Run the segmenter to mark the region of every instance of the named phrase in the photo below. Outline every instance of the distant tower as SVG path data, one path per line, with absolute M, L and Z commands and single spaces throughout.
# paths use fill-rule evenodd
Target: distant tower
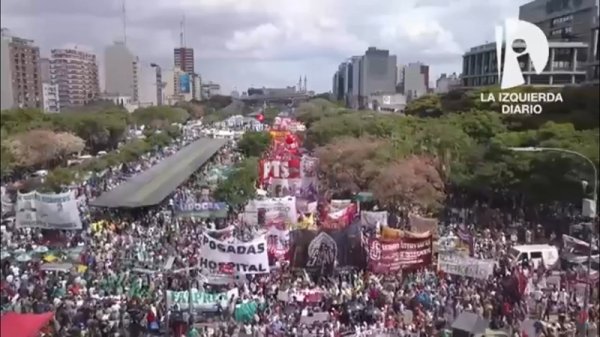
M 123 42 L 126 46 L 127 38 L 127 26 L 126 7 L 126 0 L 123 0 L 122 5 L 122 11 L 123 37 Z
M 300 76 L 299 79 L 297 87 L 297 92 L 301 92 L 302 90 L 302 76 Z
M 304 79 L 303 93 L 304 91 L 306 94 L 307 90 L 307 78 L 305 74 Z
M 185 16 L 184 14 L 180 23 L 180 48 L 184 48 L 185 46 Z

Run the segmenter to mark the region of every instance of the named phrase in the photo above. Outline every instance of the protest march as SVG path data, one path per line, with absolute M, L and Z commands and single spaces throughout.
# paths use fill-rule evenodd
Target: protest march
M 553 233 L 535 224 L 516 226 L 512 221 L 486 226 L 473 215 L 478 209 L 447 207 L 436 215 L 421 209 L 380 204 L 366 193 L 333 194 L 324 189 L 319 158 L 303 144 L 304 130 L 310 129 L 290 112 L 282 113 L 267 123 L 261 113 L 247 124 L 240 116 L 216 125 L 183 124 L 180 138 L 161 148 L 155 148 L 130 164 L 117 163 L 109 170 L 53 192 L 24 189 L 13 183 L 3 183 L 2 208 L 2 271 L 1 278 L 2 337 L 61 336 L 171 336 L 175 337 L 260 336 L 384 336 L 403 337 L 456 336 L 598 336 L 598 238 L 595 232 L 591 242 L 576 238 L 567 227 L 563 233 Z M 232 179 L 245 179 L 242 169 L 249 162 L 257 175 L 247 201 L 236 202 L 244 190 L 228 187 Z M 248 160 L 241 149 L 249 137 L 266 137 L 268 145 L 255 161 Z M 587 262 L 597 269 L 586 269 Z

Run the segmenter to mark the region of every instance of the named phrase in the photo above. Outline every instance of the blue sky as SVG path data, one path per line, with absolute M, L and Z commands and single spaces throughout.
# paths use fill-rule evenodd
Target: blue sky
M 127 11 L 127 45 L 142 61 L 159 63 L 162 67 L 172 67 L 173 48 L 179 46 L 180 22 L 184 14 L 186 18 L 186 45 L 195 49 L 195 67 L 205 80 L 211 80 L 221 84 L 225 93 L 235 89 L 243 91 L 252 85 L 278 87 L 295 84 L 301 74 L 307 76 L 309 89 L 319 92 L 331 90 L 332 75 L 340 62 L 353 55 L 361 55 L 369 45 L 387 49 L 396 54 L 399 64 L 420 61 L 430 65 L 432 83 L 443 72 L 460 72 L 463 52 L 471 47 L 494 39 L 494 24 L 500 24 L 505 18 L 518 16 L 518 7 L 528 0 L 266 0 L 125 0 Z M 34 39 L 41 48 L 43 55 L 48 55 L 50 49 L 75 45 L 93 51 L 98 55 L 101 71 L 105 47 L 123 36 L 121 12 L 123 0 L 2 0 L 0 9 L 2 26 L 8 28 L 17 36 Z

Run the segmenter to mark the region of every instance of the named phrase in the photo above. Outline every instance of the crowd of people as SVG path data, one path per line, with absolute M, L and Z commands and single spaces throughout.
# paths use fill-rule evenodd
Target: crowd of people
M 32 313 L 54 312 L 53 321 L 41 332 L 45 336 L 139 336 L 154 335 L 219 337 L 224 336 L 384 336 L 405 337 L 446 336 L 462 313 L 471 313 L 489 323 L 489 328 L 504 331 L 513 336 L 575 336 L 597 336 L 599 313 L 597 285 L 587 290 L 588 308 L 570 287 L 569 272 L 541 264 L 534 267 L 528 260 L 516 264 L 508 258 L 512 245 L 549 239 L 549 234 L 534 227 L 519 235 L 507 228 L 480 228 L 448 218 L 441 221 L 438 229 L 440 238 L 466 229 L 474 239 L 471 256 L 496 260 L 493 274 L 485 280 L 449 274 L 438 270 L 435 265 L 391 274 L 375 274 L 356 267 L 337 268 L 331 273 L 317 277 L 304 270 L 293 269 L 284 261 L 274 262 L 269 274 L 241 275 L 225 272 L 218 275 L 207 275 L 198 267 L 203 233 L 230 230 L 230 240 L 248 241 L 258 229 L 247 225 L 233 212 L 220 219 L 179 217 L 175 211 L 178 205 L 200 202 L 213 202 L 210 192 L 211 173 L 230 167 L 241 159 L 233 140 L 159 206 L 136 210 L 99 209 L 87 206 L 88 201 L 124 182 L 129 177 L 142 172 L 204 135 L 201 131 L 189 132 L 169 146 L 142 157 L 136 162 L 115 167 L 74 187 L 79 198 L 83 229 L 79 231 L 62 231 L 15 227 L 14 219 L 2 220 L 1 304 L 3 312 Z M 200 311 L 184 309 L 182 302 L 172 306 L 166 294 L 184 292 L 191 294 L 192 289 L 210 294 L 227 294 L 236 289 L 236 296 L 222 295 L 214 306 Z M 550 284 L 556 274 L 561 282 Z

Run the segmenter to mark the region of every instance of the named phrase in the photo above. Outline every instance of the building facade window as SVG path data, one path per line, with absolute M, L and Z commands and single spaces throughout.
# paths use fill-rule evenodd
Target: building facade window
M 573 21 L 573 15 L 567 15 L 563 16 L 552 19 L 551 24 L 552 28 L 553 27 L 567 23 L 569 23 Z

